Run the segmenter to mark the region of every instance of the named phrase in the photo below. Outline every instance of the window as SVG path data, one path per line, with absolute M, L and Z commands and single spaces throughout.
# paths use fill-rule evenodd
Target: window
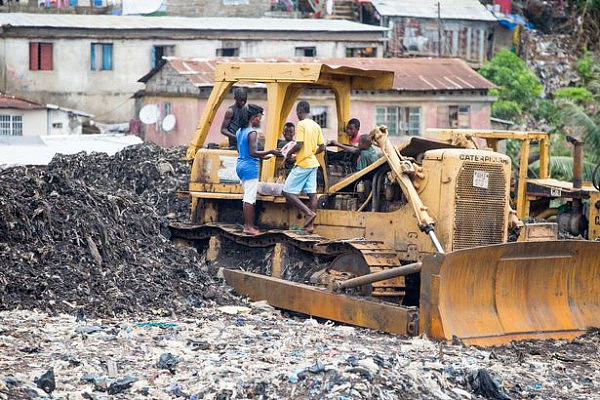
M 295 56 L 298 57 L 316 57 L 316 47 L 296 47 L 295 50 Z
M 420 131 L 421 107 L 409 107 L 406 109 L 408 117 L 407 120 L 408 121 L 406 129 L 406 133 L 411 136 L 419 136 Z
M 156 68 L 161 61 L 163 57 L 173 56 L 175 53 L 174 48 L 175 50 L 175 45 L 159 45 L 153 46 L 152 53 L 152 68 Z
M 166 116 L 172 113 L 171 108 L 171 103 L 169 102 L 163 102 L 162 105 L 163 112 L 163 116 Z
M 112 43 L 91 43 L 91 70 L 113 70 L 113 47 Z
M 53 70 L 53 47 L 52 43 L 31 42 L 29 43 L 30 65 L 30 70 L 34 71 L 41 70 Z
M 470 106 L 466 105 L 460 106 L 448 106 L 448 126 L 451 128 L 470 128 Z
M 388 129 L 388 133 L 391 135 L 397 135 L 398 130 L 397 126 L 398 120 L 398 107 L 376 107 L 376 125 L 386 125 Z
M 377 48 L 373 47 L 354 47 L 350 48 L 346 48 L 346 57 L 377 57 Z
M 399 136 L 403 135 L 416 136 L 420 136 L 421 111 L 421 107 L 400 107 L 393 106 L 389 107 L 376 107 L 376 125 L 386 125 L 390 135 Z
M 0 115 L 0 136 L 23 136 L 23 120 L 21 115 Z
M 229 47 L 227 48 L 220 48 L 216 50 L 216 56 L 221 57 L 235 57 L 239 56 L 239 48 L 233 48 Z
M 312 106 L 311 109 L 312 119 L 319 124 L 321 128 L 327 128 L 327 116 L 328 110 L 327 106 Z

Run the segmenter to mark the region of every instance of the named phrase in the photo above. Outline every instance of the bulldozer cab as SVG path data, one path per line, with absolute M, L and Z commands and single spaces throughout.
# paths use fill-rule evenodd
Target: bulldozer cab
M 352 90 L 390 90 L 393 82 L 393 71 L 365 70 L 353 67 L 315 63 L 284 63 L 270 62 L 268 63 L 219 63 L 215 71 L 215 84 L 200 120 L 193 139 L 187 151 L 186 157 L 191 160 L 197 157 L 198 152 L 205 143 L 210 127 L 213 122 L 216 112 L 235 83 L 250 83 L 265 84 L 267 92 L 266 123 L 263 127 L 265 148 L 275 148 L 285 123 L 303 89 L 330 89 L 334 93 L 337 113 L 338 141 L 342 143 L 349 143 L 344 129 L 350 117 L 350 96 Z M 260 182 L 273 182 L 282 177 L 281 166 L 283 160 L 274 157 L 261 162 Z M 326 192 L 329 185 L 327 169 L 322 153 L 319 160 L 323 172 L 321 190 Z M 193 169 L 200 168 L 200 164 L 195 161 Z M 205 185 L 196 189 L 205 189 Z M 192 173 L 193 177 L 201 174 Z

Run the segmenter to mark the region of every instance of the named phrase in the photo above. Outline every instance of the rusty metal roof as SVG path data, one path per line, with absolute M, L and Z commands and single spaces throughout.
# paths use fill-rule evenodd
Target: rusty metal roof
M 264 18 L 233 18 L 211 17 L 196 18 L 188 17 L 156 17 L 134 16 L 93 15 L 53 14 L 0 13 L 0 26 L 5 29 L 12 27 L 76 29 L 142 30 L 181 30 L 204 31 L 288 31 L 311 32 L 381 32 L 389 30 L 386 28 L 342 20 L 316 19 Z
M 492 88 L 495 86 L 471 68 L 462 59 L 446 58 L 354 58 L 332 59 L 292 58 L 212 58 L 208 59 L 192 58 L 166 57 L 166 62 L 180 74 L 186 77 L 196 87 L 211 87 L 214 82 L 214 69 L 217 62 L 313 62 L 325 64 L 333 68 L 343 66 L 357 68 L 390 71 L 394 72 L 393 90 L 402 91 L 430 91 L 479 90 Z M 154 70 L 139 80 L 146 83 L 158 70 Z M 258 87 L 261 85 L 255 84 L 246 86 Z
M 14 109 L 27 110 L 42 109 L 46 109 L 46 106 L 35 102 L 7 95 L 0 93 L 0 109 Z
M 440 6 L 440 19 L 447 19 L 472 20 L 496 22 L 497 19 L 486 7 L 477 0 L 375 0 L 371 1 L 379 14 L 386 16 L 401 16 L 408 17 L 429 18 L 434 19 L 438 18 L 438 2 Z

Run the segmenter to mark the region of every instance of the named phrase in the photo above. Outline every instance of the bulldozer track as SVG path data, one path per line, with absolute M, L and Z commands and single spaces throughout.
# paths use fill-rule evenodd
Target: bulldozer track
M 191 241 L 206 240 L 212 237 L 223 238 L 243 246 L 256 248 L 273 246 L 279 243 L 292 246 L 302 251 L 310 253 L 316 256 L 331 258 L 338 268 L 344 261 L 336 263 L 340 255 L 351 255 L 362 267 L 359 271 L 342 269 L 355 275 L 371 273 L 397 267 L 402 265 L 395 250 L 381 241 L 376 241 L 359 238 L 339 240 L 332 240 L 321 236 L 300 231 L 280 230 L 269 230 L 256 235 L 250 235 L 244 234 L 241 226 L 233 224 L 204 224 L 200 225 L 181 223 L 173 223 L 169 225 L 173 239 L 182 239 Z M 405 293 L 405 286 L 404 277 L 398 277 L 372 284 L 372 296 L 400 301 Z

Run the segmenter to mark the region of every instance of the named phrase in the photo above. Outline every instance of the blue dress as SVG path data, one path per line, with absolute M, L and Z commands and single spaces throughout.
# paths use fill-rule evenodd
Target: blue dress
M 248 138 L 250 133 L 256 131 L 252 128 L 247 127 L 239 129 L 236 133 L 238 156 L 236 168 L 236 172 L 240 180 L 258 179 L 259 173 L 259 159 L 250 156 L 249 142 Z

